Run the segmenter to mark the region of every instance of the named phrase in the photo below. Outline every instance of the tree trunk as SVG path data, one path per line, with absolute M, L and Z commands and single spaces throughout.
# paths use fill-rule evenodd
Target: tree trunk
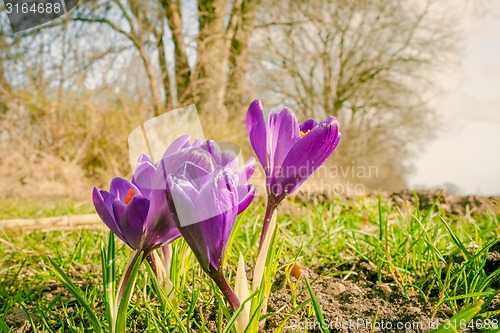
M 245 118 L 244 108 L 254 96 L 249 97 L 245 100 L 246 86 L 246 76 L 249 64 L 249 43 L 251 35 L 254 29 L 254 20 L 256 9 L 261 0 L 243 0 L 241 7 L 241 18 L 238 23 L 231 45 L 229 59 L 229 70 L 225 103 L 228 110 L 229 118 L 230 122 L 237 122 Z
M 147 74 L 151 89 L 151 93 L 153 105 L 153 110 L 155 117 L 163 113 L 163 104 L 161 100 L 159 87 L 156 76 L 156 70 L 154 66 L 148 56 L 145 50 L 141 46 L 139 49 L 140 55 L 145 67 L 146 73 Z
M 191 91 L 200 116 L 203 128 L 207 137 L 215 139 L 224 135 L 222 131 L 226 128 L 228 116 L 227 110 L 224 106 L 225 84 L 226 70 L 228 62 L 228 51 L 226 39 L 225 19 L 226 15 L 226 1 L 222 0 L 211 0 L 198 2 L 200 28 L 198 40 L 198 59 L 195 74 L 195 79 L 191 81 Z
M 170 81 L 167 64 L 164 41 L 163 32 L 159 38 L 157 43 L 158 53 L 158 58 L 161 76 L 162 76 L 162 81 L 164 92 L 164 97 L 165 99 L 164 104 L 166 111 L 171 110 L 174 104 L 172 99 Z
M 175 73 L 175 81 L 177 104 L 183 105 L 190 103 L 189 89 L 191 74 L 191 70 L 189 66 L 186 51 L 186 47 L 184 39 L 180 5 L 180 1 L 172 0 L 161 0 L 161 4 L 164 10 L 168 25 L 171 31 L 174 45 Z

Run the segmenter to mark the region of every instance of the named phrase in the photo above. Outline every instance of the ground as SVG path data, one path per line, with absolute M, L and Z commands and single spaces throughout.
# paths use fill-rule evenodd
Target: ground
M 283 246 L 268 305 L 268 318 L 260 325 L 263 332 L 278 332 L 321 331 L 305 281 L 309 281 L 321 308 L 325 326 L 333 332 L 427 332 L 479 299 L 485 303 L 474 319 L 484 325 L 469 325 L 466 331 L 489 331 L 483 323 L 498 323 L 500 316 L 499 278 L 500 274 L 500 206 L 497 198 L 441 196 L 435 191 L 413 192 L 408 191 L 389 195 L 374 195 L 358 198 L 342 198 L 325 195 L 299 195 L 285 202 L 279 210 L 278 244 Z M 48 258 L 53 259 L 84 292 L 99 320 L 106 322 L 102 291 L 100 255 L 101 243 L 107 240 L 107 231 L 82 229 L 70 231 L 38 231 L 27 233 L 17 230 L 3 230 L 0 236 L 1 263 L 0 324 L 11 328 L 13 332 L 42 332 L 90 331 L 88 317 L 79 303 L 55 277 Z M 180 316 L 168 315 L 149 287 L 150 275 L 141 274 L 132 302 L 128 324 L 131 331 L 188 331 L 207 332 L 220 330 L 228 323 L 222 314 L 220 298 L 185 246 L 179 241 L 173 248 L 183 255 L 174 265 L 177 272 L 175 310 Z M 243 252 L 247 266 L 247 275 L 251 280 L 264 204 L 263 200 L 259 200 L 238 220 L 233 243 L 228 246 L 226 276 L 233 277 L 238 254 Z M 65 214 L 64 205 L 50 210 L 30 208 L 25 215 L 10 201 L 1 208 L 2 218 L 15 217 L 41 216 L 45 210 L 51 215 Z M 123 267 L 131 251 L 117 239 L 117 268 Z M 77 207 L 80 214 L 92 212 L 92 206 L 85 202 Z M 76 211 L 72 202 L 69 213 Z

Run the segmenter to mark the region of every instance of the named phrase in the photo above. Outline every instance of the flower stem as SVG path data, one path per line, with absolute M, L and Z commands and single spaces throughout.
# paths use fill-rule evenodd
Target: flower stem
M 125 272 L 121 280 L 117 296 L 115 300 L 114 315 L 114 321 L 112 324 L 112 333 L 118 333 L 125 332 L 126 309 L 130 300 L 131 292 L 134 287 L 138 266 L 143 259 L 143 252 L 138 250 L 134 251 L 127 264 Z M 121 304 L 124 300 L 127 304 Z M 127 294 L 125 299 L 122 298 Z M 129 284 L 131 278 L 131 283 Z
M 269 194 L 268 199 L 267 207 L 264 219 L 259 244 L 259 254 L 260 252 L 265 238 L 267 234 L 272 216 L 278 205 L 278 202 L 274 199 L 277 199 L 273 196 Z
M 125 289 L 134 267 L 137 260 L 142 252 L 136 250 L 131 257 L 128 263 L 127 262 L 126 270 L 123 276 L 121 281 L 119 291 L 116 300 L 117 305 L 119 305 L 123 296 Z
M 155 275 L 158 279 L 159 275 L 159 270 L 158 272 L 159 267 L 158 267 L 154 256 L 153 253 L 151 253 L 147 255 L 146 259 Z
M 240 306 L 240 302 L 238 298 L 224 277 L 222 272 L 220 271 L 214 271 L 210 273 L 209 274 L 209 275 L 224 295 L 228 301 L 232 310 L 232 311 L 236 311 Z

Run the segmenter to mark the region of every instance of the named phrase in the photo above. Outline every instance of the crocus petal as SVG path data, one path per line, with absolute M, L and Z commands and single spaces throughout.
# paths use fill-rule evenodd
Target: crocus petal
M 266 145 L 267 140 L 266 129 L 266 125 L 264 117 L 264 114 L 261 102 L 258 100 L 254 100 L 250 105 L 246 117 L 246 124 L 247 130 L 249 137 L 250 142 L 257 156 L 265 171 L 267 168 Z
M 191 146 L 197 146 L 197 147 L 201 146 L 205 144 L 205 141 L 200 138 L 196 138 L 193 142 Z
M 215 163 L 215 165 L 221 165 L 222 159 L 221 155 L 221 151 L 218 144 L 215 141 L 211 140 L 207 140 L 206 142 L 201 145 L 200 146 L 200 147 L 208 152 L 212 157 Z
M 164 153 L 162 157 L 162 159 L 164 159 L 176 152 L 182 149 L 186 148 L 190 146 L 190 137 L 187 135 L 183 135 L 172 142 L 168 147 Z
M 236 170 L 238 167 L 238 158 L 237 154 L 233 151 L 229 150 L 223 150 L 221 153 L 221 162 L 219 166 L 232 169 L 232 170 Z
M 318 125 L 318 122 L 314 119 L 308 119 L 300 125 L 300 131 L 305 134 L 306 133 L 311 130 Z
M 210 176 L 210 174 L 208 171 L 189 161 L 186 161 L 180 168 L 178 172 L 178 177 L 188 179 L 192 182 L 192 186 L 196 189 L 196 192 L 198 192 L 202 186 Z
M 206 271 L 210 269 L 210 262 L 208 256 L 208 247 L 206 243 L 206 239 L 203 234 L 199 232 L 198 228 L 193 228 L 192 220 L 198 221 L 197 210 L 194 203 L 184 190 L 183 186 L 179 185 L 178 181 L 174 177 L 170 176 L 168 181 L 170 190 L 169 199 L 169 206 L 177 218 L 174 220 L 180 233 L 193 251 L 203 269 Z M 194 223 L 195 226 L 200 223 Z
M 256 162 L 255 160 L 252 156 L 245 164 L 244 166 L 240 168 L 237 172 L 238 178 L 238 185 L 240 185 L 244 184 L 250 179 L 254 172 L 256 168 Z
M 237 185 L 238 199 L 238 209 L 237 214 L 239 214 L 242 212 L 249 206 L 253 199 L 255 194 L 255 189 L 253 185 L 239 185 L 238 187 Z
M 170 174 L 177 175 L 183 165 L 189 162 L 209 172 L 210 172 L 214 169 L 215 165 L 213 158 L 208 152 L 200 147 L 188 147 L 174 153 L 167 158 L 160 161 L 157 170 L 158 176 L 161 178 L 156 182 L 160 183 L 163 179 L 163 184 Z
M 115 197 L 119 200 L 123 202 L 125 201 L 125 199 L 129 194 L 129 190 L 131 189 L 134 191 L 134 195 L 141 195 L 141 192 L 139 191 L 137 187 L 127 180 L 119 177 L 115 177 L 117 178 L 112 179 L 110 186 L 110 194 Z
M 283 171 L 280 176 L 273 179 L 271 183 L 271 189 L 280 187 L 284 191 L 283 195 L 291 193 L 301 184 L 320 166 L 321 166 L 332 153 L 337 146 L 340 140 L 340 134 L 338 128 L 338 123 L 336 119 L 330 116 L 315 127 L 306 135 L 295 144 L 283 162 Z
M 151 189 L 155 188 L 154 183 L 154 176 L 156 171 L 156 167 L 146 155 L 142 155 L 140 159 L 137 167 L 132 179 L 132 184 L 139 188 L 141 194 L 145 197 L 149 197 Z
M 97 213 L 102 220 L 108 227 L 112 232 L 121 237 L 121 232 L 114 216 L 112 204 L 114 199 L 107 191 L 100 190 L 94 187 L 92 197 L 93 202 Z
M 114 218 L 118 225 L 119 225 L 120 233 L 118 236 L 123 240 L 124 240 L 123 233 L 121 229 L 120 222 L 122 216 L 125 209 L 126 205 L 123 201 L 121 201 L 117 198 L 115 198 L 112 204 Z
M 287 108 L 283 108 L 279 113 L 272 111 L 269 117 L 268 122 L 267 143 L 268 163 L 269 170 L 268 175 L 274 173 L 274 167 L 282 165 L 283 161 L 293 146 L 300 138 L 300 128 L 295 114 Z
M 143 233 L 143 228 L 149 209 L 150 203 L 148 199 L 143 197 L 139 197 L 135 196 L 126 206 L 123 211 L 120 221 L 120 226 L 123 235 L 127 244 L 134 249 L 138 249 L 140 244 Z
M 137 165 L 139 166 L 139 165 L 143 163 L 147 163 L 154 164 L 148 155 L 144 154 L 141 154 L 139 157 Z
M 217 142 L 197 140 L 193 143 L 174 152 L 160 162 L 155 173 L 155 178 L 161 178 L 167 181 L 160 200 L 153 197 L 161 191 L 152 191 L 150 196 L 151 204 L 149 209 L 151 216 L 163 216 L 161 224 L 173 223 L 189 245 L 205 272 L 212 272 L 221 268 L 225 248 L 237 214 L 247 207 L 254 195 L 254 187 L 246 185 L 246 181 L 252 174 L 255 168 L 255 159 L 249 160 L 245 166 L 238 169 L 237 156 L 234 152 L 221 148 Z M 153 247 L 154 238 L 157 232 L 152 229 L 159 224 L 148 215 L 146 219 L 144 235 L 141 246 L 145 248 Z M 161 207 L 167 207 L 166 213 L 159 213 Z
M 178 216 L 179 226 L 185 226 L 199 221 L 198 214 L 197 215 L 198 209 L 194 203 L 194 199 L 197 195 L 196 190 L 193 185 L 188 182 L 187 180 L 175 177 L 171 175 L 168 178 L 168 184 L 175 209 L 177 216 Z
M 144 224 L 144 237 L 142 245 L 146 250 L 155 248 L 171 242 L 180 237 L 180 234 L 175 223 L 173 213 L 168 204 L 166 197 L 167 193 L 166 190 L 152 190 L 150 197 L 150 202 L 149 211 Z
M 193 230 L 190 233 L 196 232 L 206 239 L 205 243 L 208 247 L 208 260 L 215 269 L 220 269 L 226 244 L 232 230 L 237 213 L 238 207 L 235 176 L 229 169 L 218 169 L 213 174 L 211 179 L 203 187 L 195 201 L 196 206 L 202 214 L 202 218 L 206 216 L 208 217 L 201 222 L 185 227 Z
M 195 200 L 195 204 L 202 219 L 203 220 L 210 218 L 214 216 L 223 214 L 229 211 L 235 210 L 237 206 L 237 197 L 235 176 L 230 169 L 218 168 L 211 176 L 203 186 Z

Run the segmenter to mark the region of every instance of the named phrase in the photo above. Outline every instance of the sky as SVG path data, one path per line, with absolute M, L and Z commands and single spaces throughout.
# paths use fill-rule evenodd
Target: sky
M 461 193 L 481 194 L 485 195 L 500 194 L 500 0 L 491 0 L 488 4 L 488 9 L 481 13 L 472 14 L 470 8 L 464 8 L 460 22 L 463 35 L 463 49 L 459 56 L 459 63 L 437 81 L 440 87 L 439 100 L 439 115 L 443 123 L 438 132 L 435 139 L 424 145 L 421 153 L 414 161 L 415 173 L 408 178 L 409 185 L 419 187 L 439 187 L 448 182 L 459 187 Z

